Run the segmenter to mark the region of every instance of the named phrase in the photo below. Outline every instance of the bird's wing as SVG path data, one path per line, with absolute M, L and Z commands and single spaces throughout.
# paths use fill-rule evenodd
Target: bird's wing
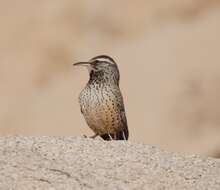
M 126 113 L 125 115 L 125 110 L 124 109 L 120 111 L 120 115 L 123 126 L 123 132 L 126 139 L 127 141 L 129 134 L 127 122 Z
M 123 131 L 122 131 L 124 134 L 126 138 L 127 141 L 129 134 L 128 128 L 126 115 L 125 110 L 123 99 L 122 95 L 120 91 L 120 89 L 119 89 L 117 90 L 115 95 L 116 95 L 117 106 L 119 111 L 119 115 L 122 122 L 122 126 L 123 130 L 122 128 Z

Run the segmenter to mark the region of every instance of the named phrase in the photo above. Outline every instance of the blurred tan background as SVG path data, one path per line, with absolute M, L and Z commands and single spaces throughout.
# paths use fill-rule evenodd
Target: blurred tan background
M 88 128 L 80 111 L 78 103 L 78 96 L 88 79 L 88 72 L 83 68 L 73 68 L 72 63 L 88 59 L 99 54 L 107 54 L 113 57 L 118 64 L 121 72 L 121 88 L 125 101 L 131 141 L 142 142 L 155 145 L 169 150 L 187 153 L 194 153 L 212 156 L 220 157 L 220 105 L 219 101 L 220 93 L 220 4 L 218 0 L 141 0 L 101 1 L 95 0 L 73 1 L 69 0 L 27 1 L 2 1 L 0 3 L 1 24 L 0 39 L 0 129 L 0 135 L 69 135 L 78 136 L 83 134 L 92 135 L 92 131 Z

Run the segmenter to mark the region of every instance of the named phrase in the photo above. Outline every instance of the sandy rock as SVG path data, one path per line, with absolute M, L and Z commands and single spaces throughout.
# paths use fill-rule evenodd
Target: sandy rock
M 201 190 L 205 189 L 216 190 L 220 190 L 220 160 L 211 158 L 200 157 L 195 155 L 189 156 L 183 156 L 160 150 L 156 147 L 130 142 L 105 142 L 101 140 L 95 140 L 83 138 L 67 137 L 11 137 L 0 137 L 0 190 L 30 190 L 34 189 L 41 190 L 45 189 L 49 190 L 94 189 L 110 189 L 127 190 L 132 189 L 163 190 L 182 189 L 187 190 L 191 189 L 196 190 Z

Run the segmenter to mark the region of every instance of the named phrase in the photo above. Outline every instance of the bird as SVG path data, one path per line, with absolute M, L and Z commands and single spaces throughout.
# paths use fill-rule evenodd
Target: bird
M 86 85 L 80 93 L 79 97 L 79 101 L 81 112 L 83 115 L 87 124 L 91 128 L 94 133 L 90 138 L 95 138 L 98 136 L 107 141 L 116 140 L 128 140 L 129 134 L 126 115 L 125 110 L 123 99 L 121 91 L 119 87 L 120 73 L 117 65 L 113 58 L 107 55 L 99 55 L 92 58 L 88 61 L 74 63 L 73 66 L 84 66 L 88 68 L 89 74 L 89 79 Z

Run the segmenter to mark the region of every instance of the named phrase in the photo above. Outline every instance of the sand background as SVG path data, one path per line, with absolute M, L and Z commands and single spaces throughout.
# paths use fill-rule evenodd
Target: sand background
M 121 74 L 121 89 L 123 93 L 125 102 L 131 141 L 142 142 L 177 152 L 192 153 L 220 157 L 220 105 L 219 101 L 220 91 L 219 83 L 220 79 L 220 36 L 220 3 L 216 0 L 172 0 L 164 1 L 160 0 L 136 1 L 127 0 L 111 1 L 86 0 L 82 1 L 59 0 L 47 1 L 4 1 L 0 0 L 1 23 L 0 40 L 0 135 L 67 135 L 78 136 L 84 134 L 92 134 L 85 122 L 80 112 L 78 102 L 78 95 L 88 79 L 87 70 L 72 67 L 72 63 L 83 60 L 87 60 L 99 54 L 109 54 L 117 61 Z
M 110 190 L 114 189 L 121 190 L 177 190 L 220 190 L 220 160 L 212 158 L 196 156 L 196 155 L 184 156 L 161 150 L 156 147 L 139 143 L 120 141 L 103 142 L 103 140 L 74 137 L 49 137 L 45 136 L 37 137 L 30 137 L 13 136 L 9 137 L 0 137 L 0 189 L 3 190 L 62 190 L 93 190 L 104 190 L 102 189 Z

